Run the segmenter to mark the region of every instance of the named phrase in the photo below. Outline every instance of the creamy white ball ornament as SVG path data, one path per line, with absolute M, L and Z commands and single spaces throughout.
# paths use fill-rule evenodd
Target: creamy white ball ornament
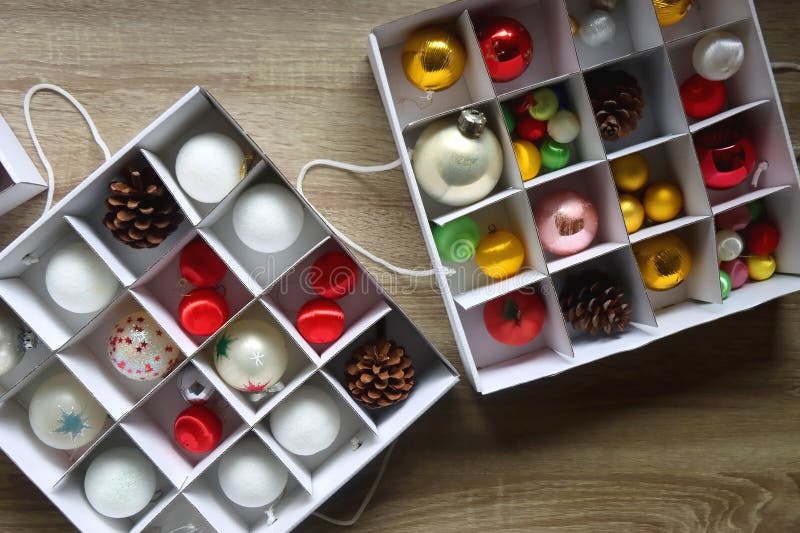
M 55 303 L 68 311 L 80 314 L 97 312 L 109 304 L 113 299 L 119 288 L 119 283 L 111 271 L 93 251 L 84 242 L 76 242 L 58 249 L 48 261 L 45 271 L 45 285 L 48 293 Z
M 578 137 L 581 128 L 579 119 L 573 112 L 566 110 L 559 110 L 547 123 L 547 130 L 550 137 L 558 143 L 567 144 L 573 141 Z
M 84 479 L 84 490 L 88 501 L 98 513 L 111 518 L 127 518 L 140 512 L 148 505 L 156 491 L 157 480 L 154 467 L 140 451 L 132 447 L 117 447 L 106 450 L 94 458 L 87 469 Z
M 288 480 L 288 470 L 278 461 L 258 438 L 253 436 L 249 436 L 244 438 L 225 454 L 220 461 L 218 469 L 218 480 L 221 488 L 226 497 L 237 505 L 250 508 L 264 507 L 275 501 L 282 495 Z
M 185 142 L 180 149 L 176 157 L 175 168 L 176 179 L 186 194 L 196 201 L 203 203 L 216 203 L 222 200 L 236 185 L 243 177 L 245 154 L 234 140 L 220 133 L 212 132 L 198 135 Z
M 709 80 L 716 81 L 727 80 L 738 72 L 744 61 L 744 44 L 739 37 L 731 33 L 723 31 L 715 31 L 708 34 L 698 41 L 693 50 L 692 61 L 694 68 L 699 75 Z
M 341 425 L 341 417 L 337 404 L 330 394 L 313 385 L 304 385 L 279 403 L 273 410 L 269 418 L 270 428 L 274 437 L 281 446 L 295 455 L 308 456 L 321 452 L 331 446 L 338 436 Z
M 718 259 L 725 262 L 732 261 L 738 258 L 743 252 L 745 247 L 743 239 L 738 233 L 730 230 L 720 230 L 715 235 Z
M 298 198 L 285 187 L 277 184 L 259 184 L 245 190 L 237 200 L 233 208 L 232 221 L 234 230 L 238 238 L 249 248 L 262 253 L 277 253 L 290 247 L 298 238 L 302 230 L 304 221 L 304 209 Z

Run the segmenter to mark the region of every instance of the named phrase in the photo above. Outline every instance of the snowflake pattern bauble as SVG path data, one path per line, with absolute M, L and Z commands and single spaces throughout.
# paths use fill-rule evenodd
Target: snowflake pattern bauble
M 108 340 L 108 354 L 113 365 L 121 374 L 132 380 L 145 381 L 159 379 L 168 374 L 181 355 L 176 345 L 163 329 L 148 315 L 143 312 L 137 312 L 123 317 L 115 323 Z
M 219 336 L 216 343 L 214 360 L 216 369 L 222 379 L 229 385 L 241 391 L 256 394 L 265 392 L 280 380 L 288 365 L 288 353 L 287 342 L 283 334 L 273 325 L 262 320 L 243 319 L 232 323 Z

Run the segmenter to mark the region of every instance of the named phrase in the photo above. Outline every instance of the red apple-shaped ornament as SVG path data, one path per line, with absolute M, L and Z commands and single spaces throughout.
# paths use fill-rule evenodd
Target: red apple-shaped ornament
M 547 132 L 547 122 L 538 120 L 526 113 L 523 115 L 519 115 L 517 118 L 516 132 L 521 138 L 532 142 L 536 142 L 542 139 Z
M 214 449 L 220 442 L 223 429 L 223 425 L 219 416 L 209 408 L 201 405 L 193 405 L 181 412 L 174 422 L 174 436 L 176 440 L 183 448 L 192 453 L 206 453 Z
M 227 271 L 226 265 L 203 239 L 197 237 L 182 249 L 179 260 L 179 268 L 182 278 L 192 285 L 199 287 L 213 287 L 220 283 Z
M 302 306 L 297 315 L 296 327 L 304 339 L 311 344 L 328 344 L 338 339 L 344 331 L 345 325 L 344 313 L 340 306 L 332 300 L 325 298 L 318 298 L 308 302 Z
M 200 288 L 192 291 L 181 300 L 178 311 L 179 319 L 182 327 L 192 335 L 203 336 L 208 336 L 213 334 L 227 321 L 230 316 L 225 298 L 217 291 L 207 288 Z
M 680 96 L 685 111 L 688 116 L 695 119 L 704 119 L 712 116 L 720 112 L 723 108 L 727 97 L 725 85 L 720 81 L 712 81 L 695 74 L 686 80 L 682 85 L 680 89 Z
M 348 294 L 354 290 L 358 279 L 359 270 L 357 265 L 349 255 L 340 251 L 332 251 L 321 256 L 314 262 L 309 272 L 308 281 L 311 287 L 320 296 L 331 299 L 338 299 Z
M 541 331 L 545 318 L 546 312 L 545 307 L 539 296 L 528 289 L 521 289 L 490 301 L 484 306 L 483 319 L 488 332 L 499 343 L 514 346 L 524 345 L 535 339 Z
M 747 231 L 747 239 L 746 243 L 749 253 L 759 255 L 770 255 L 777 249 L 780 239 L 780 233 L 776 225 L 771 222 L 765 221 L 753 223 Z
M 736 186 L 743 182 L 751 173 L 755 165 L 755 148 L 751 140 L 738 128 L 723 125 L 705 130 L 695 136 L 695 146 L 704 181 L 708 188 L 718 190 L 728 189 Z
M 526 28 L 515 19 L 508 17 L 490 17 L 478 24 L 477 35 L 481 51 L 489 74 L 492 80 L 496 82 L 508 82 L 520 76 L 530 64 L 533 56 L 533 45 L 531 37 Z

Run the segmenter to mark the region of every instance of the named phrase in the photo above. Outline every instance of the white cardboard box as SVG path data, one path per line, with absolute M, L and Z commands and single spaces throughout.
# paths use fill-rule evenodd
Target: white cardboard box
M 0 114 L 0 216 L 47 189 L 47 184 L 11 129 Z
M 571 35 L 568 14 L 579 19 L 590 10 L 588 0 L 461 0 L 377 27 L 369 36 L 369 59 L 387 114 L 431 261 L 438 270 L 437 279 L 467 375 L 478 392 L 488 393 L 552 375 L 619 352 L 631 350 L 684 329 L 749 308 L 800 289 L 800 196 L 797 167 L 754 6 L 751 0 L 701 0 L 680 23 L 660 29 L 651 1 L 623 0 L 613 14 L 617 30 L 612 42 L 594 49 Z M 415 180 L 410 151 L 425 124 L 471 106 L 484 111 L 504 150 L 504 171 L 498 187 L 485 199 L 463 208 L 449 208 L 424 195 Z M 582 132 L 572 147 L 573 157 L 568 167 L 522 182 L 498 104 L 541 87 L 557 84 L 567 87 L 569 106 L 581 118 Z M 760 198 L 783 234 L 777 254 L 778 273 L 767 282 L 749 282 L 723 302 L 718 277 L 713 217 Z M 577 334 L 562 319 L 557 294 L 567 275 L 595 266 L 617 273 L 617 280 L 631 298 L 634 308 L 632 327 L 622 334 L 600 339 Z M 511 230 L 525 242 L 527 266 L 514 277 L 496 283 L 478 275 L 474 260 L 464 264 L 444 264 L 437 253 L 431 228 L 469 213 L 482 228 L 490 223 Z M 626 235 L 608 161 L 635 152 L 642 152 L 650 162 L 651 172 L 680 184 L 686 200 L 683 217 Z M 726 83 L 728 104 L 720 114 L 699 122 L 685 117 L 677 87 L 693 73 L 690 53 L 699 38 L 716 28 L 732 32 L 743 40 L 746 52 L 742 69 Z M 695 134 L 721 121 L 738 121 L 753 135 L 758 160 L 770 163 L 755 189 L 748 187 L 750 180 L 733 190 L 712 191 L 705 189 L 692 140 Z M 562 188 L 582 190 L 598 207 L 601 229 L 591 248 L 565 259 L 547 256 L 539 242 L 533 218 L 541 192 Z M 429 95 L 413 86 L 405 77 L 400 61 L 402 46 L 411 32 L 426 26 L 446 27 L 457 33 L 466 48 L 467 60 L 463 76 L 450 88 Z M 616 142 L 603 142 L 596 127 L 583 76 L 594 69 L 618 66 L 636 76 L 645 94 L 645 116 L 631 136 Z M 522 76 L 507 83 L 492 83 L 483 63 L 473 25 L 485 14 L 512 16 L 528 28 L 534 43 L 534 60 Z M 523 347 L 507 347 L 490 338 L 482 321 L 482 306 L 493 298 L 526 286 L 534 286 L 544 298 L 549 312 L 542 335 Z M 678 232 L 692 249 L 695 265 L 689 278 L 675 289 L 657 293 L 644 288 L 630 244 L 671 231 Z M 447 278 L 441 266 L 455 268 L 458 274 Z

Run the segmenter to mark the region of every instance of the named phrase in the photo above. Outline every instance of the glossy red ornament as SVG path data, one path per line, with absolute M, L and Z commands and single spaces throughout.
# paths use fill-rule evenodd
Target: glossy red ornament
M 708 188 L 720 190 L 735 187 L 744 181 L 751 173 L 755 165 L 755 148 L 751 140 L 738 128 L 723 125 L 704 130 L 695 136 L 694 142 L 704 181 Z
M 342 251 L 333 251 L 320 256 L 313 264 L 309 272 L 308 281 L 312 289 L 320 296 L 331 299 L 338 299 L 350 293 L 355 289 L 359 275 L 358 267 L 351 257 Z
M 529 108 L 536 104 L 536 100 L 532 93 L 530 93 L 515 100 L 511 103 L 511 108 L 516 116 L 517 115 L 528 114 Z
M 200 336 L 209 336 L 216 332 L 229 319 L 229 313 L 227 303 L 222 295 L 213 289 L 205 288 L 200 288 L 192 291 L 181 300 L 178 311 L 180 324 L 189 334 Z
M 780 239 L 780 233 L 776 225 L 771 222 L 764 221 L 762 222 L 757 222 L 750 226 L 747 232 L 746 246 L 749 253 L 759 255 L 770 255 L 777 249 Z
M 516 20 L 509 17 L 490 17 L 478 24 L 476 31 L 481 51 L 489 74 L 492 80 L 496 82 L 508 82 L 520 76 L 530 64 L 533 56 L 533 45 L 531 37 L 526 28 Z
M 688 79 L 681 85 L 680 92 L 681 100 L 685 111 L 688 116 L 695 119 L 704 119 L 717 114 L 723 109 L 727 96 L 725 85 L 720 81 L 712 81 L 695 74 Z
M 527 113 L 520 115 L 517 118 L 516 132 L 521 138 L 532 142 L 536 142 L 542 139 L 547 132 L 547 122 L 540 121 L 532 117 Z
M 220 283 L 227 271 L 226 265 L 202 238 L 196 238 L 182 249 L 179 260 L 179 268 L 181 276 L 189 283 L 197 287 L 213 287 Z
M 199 405 L 189 407 L 180 413 L 174 423 L 174 439 L 186 450 L 193 453 L 205 453 L 214 449 L 221 441 L 223 425 L 219 416 L 207 407 Z
M 304 339 L 312 344 L 325 344 L 333 342 L 339 338 L 344 331 L 345 325 L 344 313 L 339 305 L 330 299 L 318 298 L 308 302 L 302 306 L 297 315 L 296 327 Z
M 527 344 L 536 338 L 540 333 L 544 323 L 546 312 L 545 307 L 540 297 L 529 289 L 521 289 L 490 301 L 484 306 L 483 319 L 488 332 L 495 340 L 503 344 L 515 346 Z

